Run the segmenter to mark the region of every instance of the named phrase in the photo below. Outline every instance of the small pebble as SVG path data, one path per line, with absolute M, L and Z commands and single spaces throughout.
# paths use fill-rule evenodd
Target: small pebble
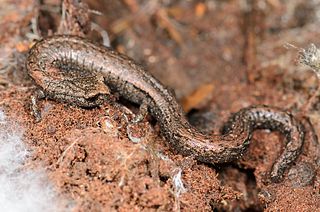
M 56 131 L 56 127 L 51 125 L 47 126 L 47 129 L 46 130 L 48 134 L 54 134 Z
M 117 137 L 119 134 L 119 132 L 116 121 L 110 118 L 111 117 L 104 116 L 104 117 L 100 119 L 98 124 L 104 132 L 114 137 Z

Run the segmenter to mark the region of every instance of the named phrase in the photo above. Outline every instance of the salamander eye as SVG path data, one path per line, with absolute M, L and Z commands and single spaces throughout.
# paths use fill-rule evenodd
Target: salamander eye
M 46 68 L 46 64 L 44 60 L 40 60 L 38 64 L 41 70 L 44 71 Z

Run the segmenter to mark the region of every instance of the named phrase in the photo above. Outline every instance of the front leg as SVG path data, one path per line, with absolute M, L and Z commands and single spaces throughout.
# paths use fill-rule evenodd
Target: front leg
M 45 98 L 45 94 L 42 90 L 38 89 L 31 95 L 31 106 L 32 114 L 35 118 L 35 122 L 40 122 L 42 120 L 41 113 L 41 112 L 38 105 L 40 99 L 41 100 Z

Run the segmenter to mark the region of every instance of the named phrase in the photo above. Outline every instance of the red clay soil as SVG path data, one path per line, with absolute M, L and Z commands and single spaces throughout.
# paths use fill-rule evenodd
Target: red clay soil
M 33 153 L 28 164 L 32 167 L 44 166 L 59 195 L 63 200 L 64 207 L 74 211 L 309 211 L 320 211 L 320 146 L 312 131 L 312 127 L 307 127 L 307 135 L 302 153 L 280 183 L 264 183 L 268 172 L 283 147 L 283 137 L 278 133 L 266 131 L 257 131 L 248 150 L 241 160 L 218 166 L 200 163 L 189 157 L 183 157 L 170 148 L 159 132 L 159 126 L 151 117 L 136 125 L 129 124 L 138 108 L 127 102 L 115 101 L 107 102 L 99 108 L 83 109 L 49 100 L 41 101 L 40 106 L 43 120 L 36 124 L 30 110 L 30 97 L 35 88 L 34 84 L 27 75 L 24 65 L 25 57 L 33 39 L 60 31 L 60 2 L 52 0 L 36 6 L 32 0 L 7 3 L 2 8 L 0 27 L 4 33 L 0 34 L 1 107 L 11 118 L 25 128 L 24 139 Z M 87 0 L 87 5 L 70 9 L 80 20 L 69 19 L 65 22 L 72 25 L 68 33 L 83 33 L 92 39 L 101 40 L 99 33 L 82 28 L 93 21 L 109 32 L 113 47 L 140 62 L 164 84 L 173 89 L 187 111 L 191 120 L 204 130 L 217 132 L 229 115 L 243 107 L 255 104 L 264 104 L 277 106 L 297 114 L 316 88 L 317 80 L 311 71 L 295 62 L 297 50 L 283 47 L 287 42 L 303 48 L 310 43 L 319 43 L 319 21 L 315 13 L 320 8 L 319 4 L 296 0 L 292 1 L 238 1 L 234 0 L 218 1 L 143 1 L 129 0 L 117 1 Z M 312 123 L 315 135 L 320 133 L 319 113 L 320 105 L 318 100 L 304 116 Z M 88 8 L 99 11 L 104 15 L 78 16 L 89 13 Z M 35 25 L 41 34 L 32 31 Z M 179 173 L 183 183 L 179 185 Z

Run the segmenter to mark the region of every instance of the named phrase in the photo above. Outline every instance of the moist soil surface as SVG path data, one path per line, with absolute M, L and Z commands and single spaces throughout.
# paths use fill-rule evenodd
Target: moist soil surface
M 2 4 L 0 27 L 2 32 L 0 36 L 1 107 L 10 118 L 24 127 L 24 140 L 32 153 L 27 168 L 45 167 L 48 175 L 60 197 L 62 210 L 83 211 L 320 211 L 320 147 L 316 137 L 320 131 L 320 104 L 317 96 L 306 111 L 303 106 L 317 89 L 317 79 L 311 69 L 296 62 L 299 48 L 307 48 L 310 43 L 319 43 L 319 17 L 316 11 L 320 9 L 318 1 L 288 0 L 249 1 L 244 0 L 186 1 L 179 0 L 157 1 L 130 0 L 116 1 L 88 0 L 81 3 L 77 1 L 64 1 L 64 9 L 61 9 L 61 2 L 54 0 L 41 1 L 37 4 L 33 1 L 12 1 Z M 54 34 L 74 34 L 84 36 L 97 42 L 105 42 L 106 31 L 114 49 L 128 55 L 141 64 L 167 87 L 174 90 L 191 123 L 206 133 L 217 133 L 231 114 L 246 106 L 261 104 L 276 106 L 292 113 L 306 124 L 305 143 L 301 155 L 285 174 L 283 181 L 276 183 L 265 182 L 272 165 L 284 147 L 284 136 L 279 133 L 261 130 L 255 132 L 249 148 L 241 159 L 228 164 L 212 165 L 199 162 L 190 157 L 184 157 L 171 148 L 160 132 L 160 127 L 152 117 L 148 116 L 141 122 L 133 124 L 132 120 L 139 111 L 139 107 L 118 97 L 113 98 L 99 107 L 86 109 L 50 100 L 40 101 L 42 120 L 36 123 L 30 109 L 31 103 L 30 98 L 37 86 L 30 78 L 24 65 L 27 53 L 36 40 Z

